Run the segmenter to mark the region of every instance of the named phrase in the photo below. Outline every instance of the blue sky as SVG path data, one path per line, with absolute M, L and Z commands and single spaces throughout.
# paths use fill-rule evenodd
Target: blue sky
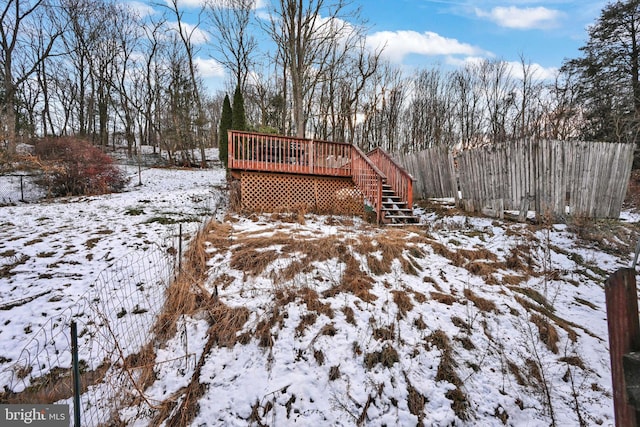
M 580 56 L 579 48 L 585 43 L 587 36 L 587 26 L 595 22 L 603 7 L 609 2 L 602 0 L 549 0 L 545 1 L 525 0 L 353 0 L 353 4 L 361 7 L 361 14 L 368 22 L 368 42 L 370 46 L 386 45 L 383 55 L 386 59 L 410 72 L 413 68 L 437 66 L 448 69 L 481 58 L 494 58 L 518 64 L 522 58 L 536 69 L 536 77 L 540 79 L 551 78 L 564 60 Z M 225 79 L 224 70 L 212 59 L 207 45 L 212 39 L 203 31 L 195 40 L 199 41 L 198 66 L 209 85 L 221 87 Z M 205 0 L 179 0 L 179 7 L 185 11 L 185 20 L 192 19 Z M 126 1 L 152 14 L 153 0 Z M 262 15 L 268 11 L 267 5 L 270 0 L 257 0 L 258 13 Z M 513 69 L 517 73 L 517 65 Z
M 458 64 L 476 57 L 501 59 L 510 62 L 519 62 L 521 55 L 528 62 L 539 65 L 542 71 L 550 72 L 559 67 L 564 59 L 579 57 L 579 47 L 585 43 L 587 35 L 586 27 L 597 19 L 607 1 L 571 0 L 556 0 L 544 1 L 522 0 L 511 1 L 485 0 L 468 1 L 464 0 L 379 0 L 362 2 L 362 13 L 371 22 L 370 38 L 386 40 L 388 58 L 403 65 L 446 64 Z

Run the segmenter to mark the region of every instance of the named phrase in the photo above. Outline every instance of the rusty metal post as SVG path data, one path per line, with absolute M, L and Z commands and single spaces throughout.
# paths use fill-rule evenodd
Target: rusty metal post
M 634 407 L 628 403 L 623 364 L 623 356 L 630 352 L 640 350 L 640 324 L 638 316 L 638 307 L 635 269 L 627 268 L 622 268 L 609 277 L 605 283 L 605 292 L 609 337 L 614 409 L 615 419 L 617 427 L 637 426 L 640 419 Z

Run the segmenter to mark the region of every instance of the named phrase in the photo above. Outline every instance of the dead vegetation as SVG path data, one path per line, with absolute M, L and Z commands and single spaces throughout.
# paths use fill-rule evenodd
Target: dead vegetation
M 203 356 L 216 347 L 232 347 L 254 343 L 264 350 L 268 370 L 285 325 L 292 324 L 292 335 L 297 339 L 311 341 L 306 349 L 298 349 L 298 359 L 312 362 L 326 370 L 328 381 L 349 381 L 351 373 L 335 364 L 322 342 L 345 335 L 344 327 L 366 328 L 370 341 L 349 340 L 353 355 L 366 371 L 379 372 L 401 362 L 407 327 L 415 328 L 425 340 L 409 355 L 413 360 L 422 349 L 440 351 L 434 380 L 454 385 L 445 394 L 455 415 L 462 421 L 470 420 L 473 415 L 461 371 L 480 372 L 487 348 L 500 348 L 501 344 L 486 321 L 489 316 L 506 315 L 517 316 L 537 331 L 537 336 L 551 354 L 558 355 L 564 338 L 576 343 L 579 329 L 588 333 L 587 329 L 561 318 L 550 301 L 531 285 L 531 278 L 546 279 L 551 269 L 546 271 L 536 250 L 540 243 L 528 227 L 516 227 L 517 244 L 498 254 L 479 245 L 447 244 L 435 240 L 423 229 L 368 229 L 328 235 L 307 234 L 280 224 L 305 224 L 305 211 L 294 214 L 275 213 L 268 219 L 281 225 L 266 224 L 260 231 L 235 232 L 233 220 L 209 225 L 196 239 L 175 284 L 168 293 L 167 308 L 158 323 L 159 336 L 166 338 L 174 335 L 178 313 L 190 315 L 205 311 L 211 324 Z M 208 272 L 205 266 L 212 257 L 227 259 L 229 268 L 241 272 L 243 277 L 226 272 L 213 278 L 212 286 L 231 293 L 249 278 L 268 278 L 273 288 L 262 291 L 269 301 L 258 309 L 232 308 L 224 304 L 224 296 L 210 295 L 204 285 Z M 197 374 L 205 362 L 201 358 L 188 386 L 179 392 L 181 398 L 167 401 L 155 422 L 176 425 L 188 423 L 198 411 L 198 401 L 206 391 Z M 519 387 L 539 389 L 547 383 L 538 360 L 529 357 L 520 366 L 504 355 L 504 371 Z M 472 288 L 438 269 L 425 270 L 423 260 L 433 255 L 443 257 L 446 263 L 485 281 L 486 287 Z M 451 339 L 443 329 L 429 330 L 432 325 L 423 308 L 432 303 L 442 304 L 452 311 L 451 322 L 460 332 Z M 425 408 L 428 398 L 420 393 L 404 371 L 408 410 L 421 422 L 426 419 Z M 275 400 L 263 399 L 254 404 L 250 418 L 259 424 L 266 422 L 266 414 L 274 410 Z M 469 224 L 456 224 L 471 238 L 482 240 L 491 237 L 490 231 L 473 229 Z M 371 392 L 367 403 L 352 416 L 365 423 L 369 406 L 377 403 L 381 395 Z M 388 321 L 368 315 L 369 308 L 392 303 Z M 586 369 L 579 358 L 564 357 L 557 360 L 573 368 Z M 396 281 L 400 274 L 422 277 L 418 286 Z M 510 418 L 505 408 L 497 406 L 494 417 L 506 424 Z M 331 266 L 331 278 L 319 271 L 319 265 Z M 294 323 L 289 319 L 292 306 L 301 313 Z M 475 355 L 478 360 L 460 360 L 459 353 Z M 293 402 L 288 401 L 287 418 L 291 414 Z M 502 302 L 498 305 L 492 295 L 500 295 Z M 252 220 L 259 222 L 264 220 L 257 216 Z M 595 310 L 594 306 L 577 301 Z M 521 311 L 513 308 L 517 302 Z

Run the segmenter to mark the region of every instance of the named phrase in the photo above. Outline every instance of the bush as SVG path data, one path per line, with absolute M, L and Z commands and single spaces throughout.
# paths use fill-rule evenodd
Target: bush
M 41 184 L 46 186 L 52 196 L 100 194 L 122 190 L 127 182 L 121 171 L 114 165 L 112 159 L 98 148 L 86 141 L 78 138 L 68 137 L 60 138 L 47 138 L 36 143 L 35 153 L 42 161 L 45 174 Z

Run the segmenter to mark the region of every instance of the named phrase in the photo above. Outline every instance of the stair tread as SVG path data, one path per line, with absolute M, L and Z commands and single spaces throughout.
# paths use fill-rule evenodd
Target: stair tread
M 387 208 L 383 207 L 382 210 L 386 212 L 401 212 L 408 213 L 412 215 L 413 215 L 413 211 L 412 209 L 404 208 Z

